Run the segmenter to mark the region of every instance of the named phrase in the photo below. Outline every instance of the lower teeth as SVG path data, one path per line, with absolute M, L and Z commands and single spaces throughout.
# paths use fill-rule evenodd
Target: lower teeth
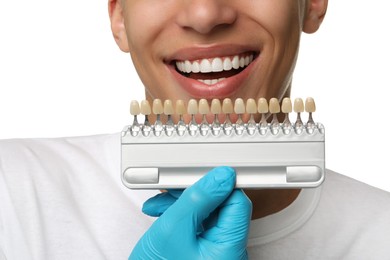
M 217 79 L 199 79 L 197 80 L 207 85 L 212 85 L 217 83 L 227 78 L 221 78 Z

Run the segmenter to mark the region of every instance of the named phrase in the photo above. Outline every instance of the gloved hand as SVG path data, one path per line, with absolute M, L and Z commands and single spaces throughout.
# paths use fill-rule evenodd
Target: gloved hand
M 153 224 L 138 242 L 130 255 L 129 259 L 220 259 L 226 260 L 233 259 L 247 259 L 246 247 L 251 213 L 251 202 L 241 190 L 233 190 L 236 176 L 234 170 L 228 167 L 219 167 L 212 170 L 193 185 L 185 190 L 178 199 L 170 193 L 162 193 L 148 200 L 144 205 L 144 212 L 150 215 L 161 215 Z

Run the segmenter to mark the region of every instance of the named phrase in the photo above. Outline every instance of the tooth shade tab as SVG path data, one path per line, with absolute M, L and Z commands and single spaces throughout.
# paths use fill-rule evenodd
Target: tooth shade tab
M 283 113 L 291 113 L 292 111 L 292 103 L 290 98 L 287 97 L 283 99 L 282 104 L 282 108 L 281 108 Z
M 148 100 L 142 100 L 141 103 L 141 114 L 146 115 L 150 115 L 151 113 L 151 108 L 150 104 Z
M 193 99 L 190 99 L 188 103 L 187 110 L 188 114 L 193 115 L 197 114 L 198 112 L 198 107 L 197 100 Z
M 215 115 L 220 114 L 222 112 L 222 108 L 221 103 L 219 99 L 213 99 L 211 103 L 211 113 Z
M 203 99 L 199 100 L 199 112 L 201 115 L 205 115 L 209 113 L 210 110 L 209 107 L 208 103 L 206 99 Z
M 134 116 L 139 115 L 140 113 L 140 109 L 139 102 L 135 100 L 132 100 L 130 104 L 130 114 Z
M 246 112 L 250 114 L 256 114 L 257 112 L 257 108 L 256 103 L 254 99 L 251 98 L 247 100 L 246 105 Z
M 159 99 L 154 99 L 153 101 L 153 105 L 152 109 L 154 114 L 158 115 L 159 114 L 163 114 L 163 110 L 164 112 L 162 101 Z
M 296 98 L 294 101 L 294 112 L 299 113 L 305 112 L 304 111 L 304 104 L 302 99 L 300 98 Z
M 262 114 L 268 113 L 269 110 L 268 109 L 269 105 L 268 107 L 268 101 L 264 98 L 259 98 L 258 101 L 258 112 Z
M 306 112 L 311 113 L 316 111 L 316 107 L 314 99 L 310 97 L 308 97 L 305 102 L 305 108 Z
M 275 114 L 280 112 L 280 107 L 279 102 L 277 98 L 271 98 L 270 101 L 269 105 L 269 109 L 270 113 Z
M 174 110 L 172 101 L 170 100 L 165 100 L 164 103 L 164 114 L 167 115 L 172 115 L 174 114 Z
M 254 53 L 245 53 L 239 55 L 219 57 L 210 58 L 206 58 L 192 61 L 188 60 L 180 61 L 175 62 L 177 70 L 183 73 L 207 73 L 216 72 L 229 71 L 235 69 L 243 68 L 249 65 L 254 59 Z
M 226 98 L 223 100 L 222 107 L 222 112 L 226 114 L 232 114 L 234 110 L 233 108 L 233 104 L 231 100 L 232 99 Z
M 183 100 L 177 100 L 176 103 L 176 114 L 181 115 L 182 115 L 186 114 L 186 110 L 185 105 Z
M 245 104 L 243 100 L 244 99 L 238 98 L 235 101 L 234 108 L 234 112 L 237 114 L 244 114 L 245 112 Z

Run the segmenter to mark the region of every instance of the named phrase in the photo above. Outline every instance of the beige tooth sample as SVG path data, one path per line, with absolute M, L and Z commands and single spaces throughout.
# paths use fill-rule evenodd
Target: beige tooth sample
M 237 116 L 238 116 L 236 121 L 235 124 L 235 130 L 237 134 L 242 134 L 242 133 L 244 130 L 244 123 L 242 119 L 242 116 L 245 112 L 245 105 L 243 99 L 239 98 L 238 97 L 235 101 L 234 107 L 234 111 Z
M 246 112 L 250 114 L 250 117 L 247 123 L 247 130 L 250 135 L 252 135 L 255 133 L 256 127 L 256 123 L 254 117 L 254 116 L 257 112 L 257 106 L 255 101 L 253 98 L 249 98 L 246 103 Z
M 215 115 L 216 115 L 220 114 L 222 110 L 221 103 L 219 99 L 213 99 L 211 103 L 211 113 Z
M 212 124 L 212 133 L 215 135 L 219 134 L 220 128 L 220 123 L 218 117 L 221 113 L 222 111 L 222 107 L 221 103 L 219 99 L 213 99 L 211 103 L 211 105 L 210 109 L 212 114 L 214 114 L 214 120 Z
M 269 108 L 268 103 L 266 99 L 262 97 L 258 99 L 257 110 L 261 115 L 261 118 L 259 124 L 259 130 L 262 135 L 266 133 L 268 128 L 268 125 L 266 115 L 267 114 L 269 110 L 267 109 Z
M 208 103 L 209 102 L 205 99 L 200 99 L 199 102 L 199 112 L 201 115 L 205 115 L 209 113 L 210 111 Z
M 304 104 L 302 99 L 300 98 L 296 98 L 294 101 L 294 113 L 295 111 L 297 113 L 297 117 L 295 122 L 294 125 L 295 130 L 297 134 L 301 134 L 303 130 L 303 123 L 301 117 L 301 113 L 304 112 Z
M 314 99 L 310 97 L 308 97 L 305 102 L 305 108 L 306 112 L 311 113 L 316 111 L 316 107 Z
M 296 98 L 294 101 L 294 112 L 299 113 L 305 112 L 304 111 L 304 104 L 302 99 L 300 98 Z
M 277 98 L 271 98 L 270 100 L 269 107 L 269 111 L 271 114 L 275 114 L 280 113 L 280 106 L 279 102 Z
M 162 115 L 164 111 L 162 101 L 159 99 L 154 99 L 153 102 L 152 107 L 152 111 L 156 116 L 156 121 L 154 122 L 154 126 L 153 130 L 155 135 L 158 136 L 160 135 L 163 130 L 163 127 L 160 116 Z
M 130 102 L 130 114 L 133 115 L 133 122 L 130 128 L 129 128 L 131 135 L 135 136 L 138 135 L 139 129 L 140 129 L 139 124 L 137 119 L 137 115 L 141 114 L 140 113 L 140 107 L 138 101 L 134 100 Z
M 153 105 L 152 109 L 154 114 L 158 115 L 163 114 L 164 111 L 162 101 L 159 99 L 154 99 L 153 101 Z
M 164 103 L 164 114 L 167 115 L 172 115 L 174 114 L 174 110 L 172 101 L 170 100 L 165 100 Z
M 292 126 L 291 121 L 290 123 L 289 115 L 292 111 L 292 103 L 290 98 L 289 97 L 285 97 L 282 101 L 282 105 L 281 109 L 285 116 L 283 123 L 283 130 L 285 134 L 289 134 L 291 130 Z
M 174 123 L 172 119 L 172 115 L 174 114 L 174 110 L 172 101 L 168 99 L 164 101 L 164 113 L 167 117 L 167 120 L 165 126 L 165 132 L 168 136 L 172 135 L 172 134 L 174 130 Z
M 311 133 L 314 131 L 315 123 L 312 116 L 312 113 L 316 111 L 316 106 L 313 98 L 309 97 L 306 99 L 305 106 L 305 111 L 309 113 L 309 117 L 307 123 L 307 130 L 310 134 Z
M 142 100 L 141 103 L 141 114 L 146 115 L 150 115 L 151 113 L 151 107 L 149 102 L 147 101 L 149 100 Z
M 253 115 L 254 114 L 256 114 L 257 110 L 257 108 L 256 103 L 254 99 L 251 98 L 247 100 L 246 105 L 246 112 Z
M 196 100 L 194 99 L 190 99 L 188 103 L 187 110 L 188 114 L 193 115 L 197 114 L 198 112 L 198 105 Z
M 234 112 L 239 115 L 244 114 L 245 112 L 245 106 L 244 102 L 242 98 L 237 98 L 235 101 L 234 108 Z
M 285 97 L 282 102 L 282 108 L 281 108 L 283 113 L 291 113 L 292 111 L 292 103 L 290 98 L 286 97 Z
M 226 98 L 223 100 L 222 107 L 222 112 L 226 114 L 232 114 L 234 110 L 233 108 L 233 104 L 231 100 L 232 99 Z
M 279 102 L 277 98 L 271 98 L 269 104 L 269 110 L 270 112 L 273 116 L 271 123 L 271 131 L 273 134 L 277 134 L 279 131 L 279 122 L 277 116 L 278 113 L 280 113 L 280 106 Z
M 179 117 L 179 120 L 176 127 L 177 129 L 177 133 L 181 136 L 185 133 L 186 125 L 183 119 L 183 115 L 186 114 L 186 108 L 183 100 L 177 100 L 175 109 L 176 113 Z
M 139 102 L 136 100 L 132 100 L 130 104 L 130 114 L 134 116 L 139 115 L 140 113 L 140 109 Z
M 230 119 L 230 114 L 232 114 L 234 110 L 233 108 L 233 104 L 230 98 L 225 98 L 222 103 L 222 111 L 226 116 L 225 120 L 223 124 L 223 130 L 225 134 L 230 135 L 232 131 L 233 127 L 232 123 Z
M 268 103 L 266 99 L 264 98 L 260 98 L 258 99 L 258 103 L 257 107 L 258 113 L 263 114 L 269 113 L 268 112 Z
M 198 112 L 198 107 L 197 100 L 193 99 L 190 99 L 187 106 L 187 111 L 191 116 L 191 120 L 189 124 L 188 125 L 189 134 L 191 135 L 195 135 L 198 129 L 198 126 L 195 119 L 195 116 Z
M 145 118 L 143 125 L 141 126 L 142 130 L 142 134 L 145 136 L 148 136 L 151 130 L 151 126 L 148 118 L 151 113 L 151 107 L 149 102 L 147 101 L 149 100 L 142 100 L 140 105 L 141 113 L 142 114 L 146 117 Z
M 202 122 L 200 125 L 200 131 L 201 135 L 206 135 L 209 129 L 209 125 L 207 121 L 206 116 L 210 111 L 209 104 L 208 106 L 208 101 L 205 99 L 201 99 L 199 100 L 199 104 L 198 106 L 199 112 L 202 116 Z
M 180 116 L 184 115 L 185 113 L 186 115 L 186 110 L 185 105 L 183 100 L 177 100 L 176 103 L 176 114 Z

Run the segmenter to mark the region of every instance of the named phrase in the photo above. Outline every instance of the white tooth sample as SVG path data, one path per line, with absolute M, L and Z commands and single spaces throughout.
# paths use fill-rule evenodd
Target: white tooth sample
M 167 115 L 172 115 L 174 114 L 174 110 L 172 101 L 170 100 L 165 100 L 164 103 L 164 114 Z
M 193 115 L 197 114 L 198 112 L 198 108 L 197 101 L 194 99 L 190 99 L 188 103 L 187 110 L 188 114 Z
M 212 61 L 211 65 L 213 73 L 214 72 L 219 72 L 223 71 L 223 63 L 221 58 L 214 58 Z
M 223 77 L 223 78 L 219 78 L 218 81 L 219 82 L 227 78 Z
M 152 109 L 154 114 L 158 115 L 163 113 L 164 109 L 163 111 L 163 105 L 161 100 L 159 99 L 154 99 L 153 102 Z
M 211 85 L 216 84 L 218 81 L 218 79 L 212 79 L 211 81 Z
M 232 66 L 234 69 L 238 69 L 240 66 L 239 56 L 237 54 L 235 57 L 234 55 L 232 62 Z
M 216 114 L 220 114 L 222 109 L 220 100 L 218 99 L 213 99 L 211 103 L 211 113 L 215 115 Z
M 147 101 L 149 100 L 142 100 L 141 103 L 141 114 L 146 115 L 150 115 L 151 113 L 151 107 L 149 102 Z
M 290 98 L 286 97 L 285 97 L 282 102 L 282 106 L 281 108 L 283 113 L 291 113 L 292 111 L 292 103 Z
M 201 63 L 200 64 L 200 72 L 205 73 L 207 73 L 212 72 L 212 68 L 210 63 L 208 59 L 202 59 Z
M 271 98 L 269 104 L 269 109 L 270 113 L 275 114 L 279 113 L 280 111 L 280 107 L 279 102 L 277 98 Z
M 244 102 L 242 98 L 237 98 L 235 101 L 234 108 L 234 112 L 237 114 L 244 114 L 245 112 L 245 106 Z
M 263 114 L 268 113 L 268 103 L 266 99 L 264 98 L 259 98 L 258 101 L 258 108 L 257 108 L 259 113 Z
M 193 73 L 199 73 L 200 71 L 200 67 L 199 62 L 195 61 L 192 63 L 192 65 L 191 69 Z
M 206 99 L 200 99 L 199 102 L 199 112 L 201 115 L 205 115 L 209 113 L 209 107 L 208 103 Z
M 132 100 L 130 104 L 130 114 L 134 116 L 139 115 L 140 113 L 140 108 L 139 104 L 137 100 Z
M 316 106 L 313 98 L 309 97 L 308 97 L 305 102 L 305 108 L 306 112 L 311 113 L 316 111 Z
M 257 108 L 255 100 L 251 98 L 249 98 L 246 103 L 246 112 L 250 114 L 255 114 L 257 112 Z
M 304 104 L 302 99 L 300 98 L 296 98 L 294 101 L 294 112 L 299 113 L 304 112 Z
M 249 62 L 250 64 L 253 60 L 254 56 L 252 53 L 249 57 Z
M 190 73 L 192 70 L 192 66 L 190 61 L 187 60 L 184 62 L 185 72 Z
M 243 57 L 241 57 L 239 61 L 239 63 L 241 68 L 245 66 L 245 58 Z
M 233 108 L 233 104 L 231 100 L 232 99 L 226 98 L 223 100 L 222 107 L 222 112 L 226 114 L 232 114 L 234 110 Z
M 232 62 L 230 58 L 226 57 L 225 59 L 224 57 L 223 65 L 223 69 L 226 71 L 230 71 L 233 67 Z
M 176 114 L 179 115 L 184 115 L 186 113 L 186 109 L 184 103 L 184 101 L 182 100 L 177 100 L 176 103 Z

